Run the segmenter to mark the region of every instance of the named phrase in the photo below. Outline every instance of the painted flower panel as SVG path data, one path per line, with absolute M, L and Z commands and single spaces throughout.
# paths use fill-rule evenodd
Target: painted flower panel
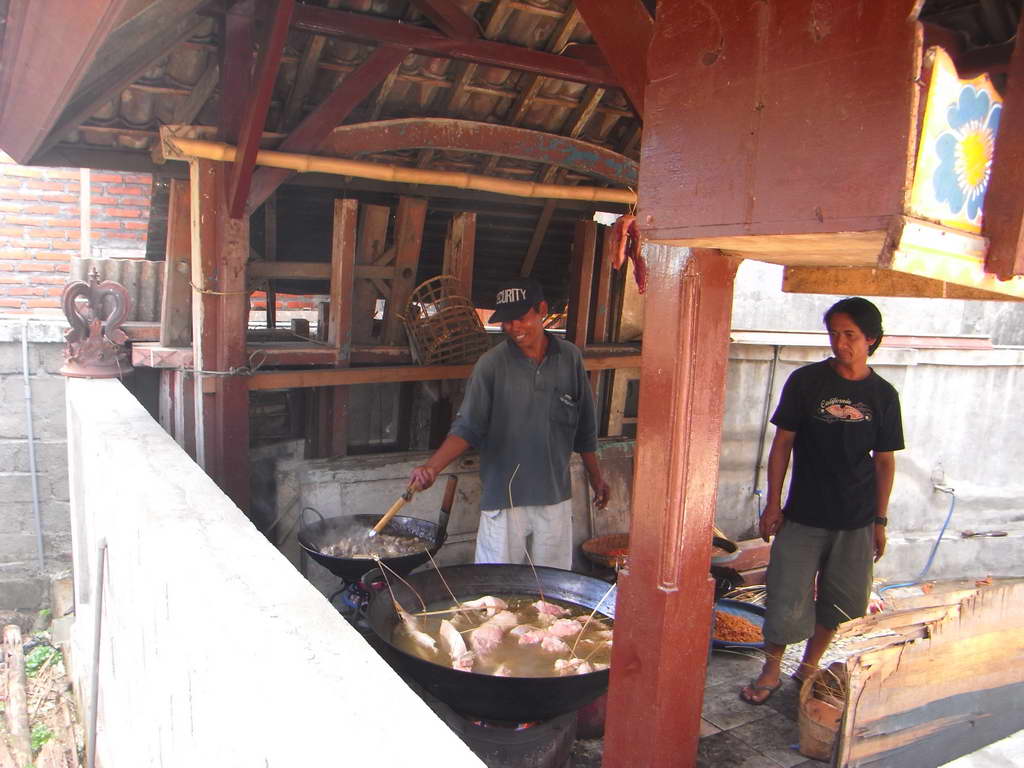
M 939 161 L 933 179 L 935 199 L 947 206 L 952 217 L 963 216 L 973 224 L 980 224 L 983 203 L 991 172 L 995 141 L 1003 105 L 993 102 L 988 92 L 966 83 L 960 90 L 959 97 L 946 111 L 946 128 L 936 140 L 934 146 Z

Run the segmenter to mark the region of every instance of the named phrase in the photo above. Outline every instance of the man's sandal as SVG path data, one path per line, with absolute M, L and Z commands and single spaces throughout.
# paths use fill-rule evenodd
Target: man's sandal
M 751 698 L 744 694 L 745 689 L 741 689 L 739 696 L 741 700 L 751 705 L 758 706 L 763 705 L 782 685 L 782 680 L 778 681 L 774 686 L 759 686 L 755 684 L 757 680 L 752 680 L 748 686 L 753 692 L 763 691 L 767 691 L 767 695 L 762 699 L 758 700 Z

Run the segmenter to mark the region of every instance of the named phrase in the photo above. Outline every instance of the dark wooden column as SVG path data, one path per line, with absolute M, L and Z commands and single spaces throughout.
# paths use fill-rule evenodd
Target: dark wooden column
M 566 328 L 567 339 L 582 348 L 587 345 L 593 278 L 596 258 L 597 222 L 584 220 L 576 223 L 575 228 L 570 269 L 570 290 Z
M 714 251 L 657 245 L 644 248 L 650 269 L 645 310 L 648 321 L 644 339 L 628 567 L 620 575 L 603 766 L 608 768 L 683 767 L 695 764 L 709 643 L 713 582 L 708 573 L 716 495 L 733 283 L 738 260 Z
M 1020 35 L 1024 29 L 1024 17 L 1018 28 L 1017 43 L 1014 48 L 1009 65 L 1008 80 L 999 132 L 996 141 L 989 186 L 986 196 L 983 218 L 983 234 L 990 239 L 990 250 L 987 257 L 986 269 L 1004 280 L 1024 273 L 1024 196 L 1021 190 L 1020 180 L 1024 169 L 1024 44 Z
M 358 205 L 356 199 L 334 200 L 330 308 L 330 317 L 327 338 L 328 343 L 338 349 L 337 367 L 348 367 L 351 363 L 353 323 L 353 292 L 356 246 L 356 224 L 358 212 Z M 349 409 L 349 388 L 345 386 L 326 388 L 329 400 L 329 417 L 326 421 L 330 424 L 329 446 L 330 456 L 347 456 Z
M 472 291 L 476 229 L 476 214 L 472 212 L 462 212 L 454 215 L 448 224 L 444 244 L 444 251 L 442 272 L 458 278 L 461 294 L 472 301 Z
M 233 220 L 227 213 L 228 166 L 212 161 L 198 160 L 191 163 L 192 216 L 193 348 L 196 372 L 196 460 L 241 509 L 247 510 L 249 501 L 249 416 L 247 379 L 238 372 L 247 366 L 246 337 L 248 310 L 245 269 L 249 251 L 249 216 Z

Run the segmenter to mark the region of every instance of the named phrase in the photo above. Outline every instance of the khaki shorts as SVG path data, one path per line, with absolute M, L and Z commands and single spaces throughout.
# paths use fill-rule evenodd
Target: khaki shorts
M 863 616 L 867 608 L 873 576 L 874 537 L 872 524 L 855 530 L 833 530 L 813 527 L 786 520 L 774 540 L 767 575 L 767 609 L 763 632 L 767 642 L 781 646 L 806 640 L 813 632 L 816 623 L 833 630 L 844 621 Z
M 557 504 L 541 506 L 524 506 L 500 510 L 482 510 L 476 542 L 475 563 L 495 563 L 524 564 L 528 562 L 525 552 L 528 545 L 533 564 L 570 570 L 572 566 L 572 499 Z

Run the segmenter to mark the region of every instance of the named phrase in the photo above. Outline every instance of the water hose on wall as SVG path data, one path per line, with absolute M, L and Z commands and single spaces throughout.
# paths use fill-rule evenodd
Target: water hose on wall
M 932 565 L 943 536 L 949 524 L 955 508 L 956 499 L 954 489 L 944 485 L 934 485 L 935 490 L 950 495 L 950 505 L 944 522 L 935 541 L 925 564 L 921 572 L 914 580 L 886 585 L 876 591 L 879 595 L 888 590 L 903 587 L 913 586 L 924 581 Z
M 756 498 L 756 515 L 754 521 L 754 529 L 757 530 L 762 512 L 762 503 L 764 492 L 760 485 L 761 475 L 764 464 L 764 451 L 775 377 L 780 355 L 781 345 L 773 345 L 773 356 L 769 372 L 760 427 L 752 495 Z
M 31 480 L 33 514 L 36 530 L 37 559 L 40 572 L 44 567 L 44 557 L 43 532 L 39 500 L 38 481 L 38 473 L 35 449 L 35 443 L 32 408 L 32 399 L 31 384 L 29 376 L 28 337 L 29 320 L 26 318 L 23 322 L 21 335 L 24 394 L 26 413 L 26 425 L 30 474 Z

